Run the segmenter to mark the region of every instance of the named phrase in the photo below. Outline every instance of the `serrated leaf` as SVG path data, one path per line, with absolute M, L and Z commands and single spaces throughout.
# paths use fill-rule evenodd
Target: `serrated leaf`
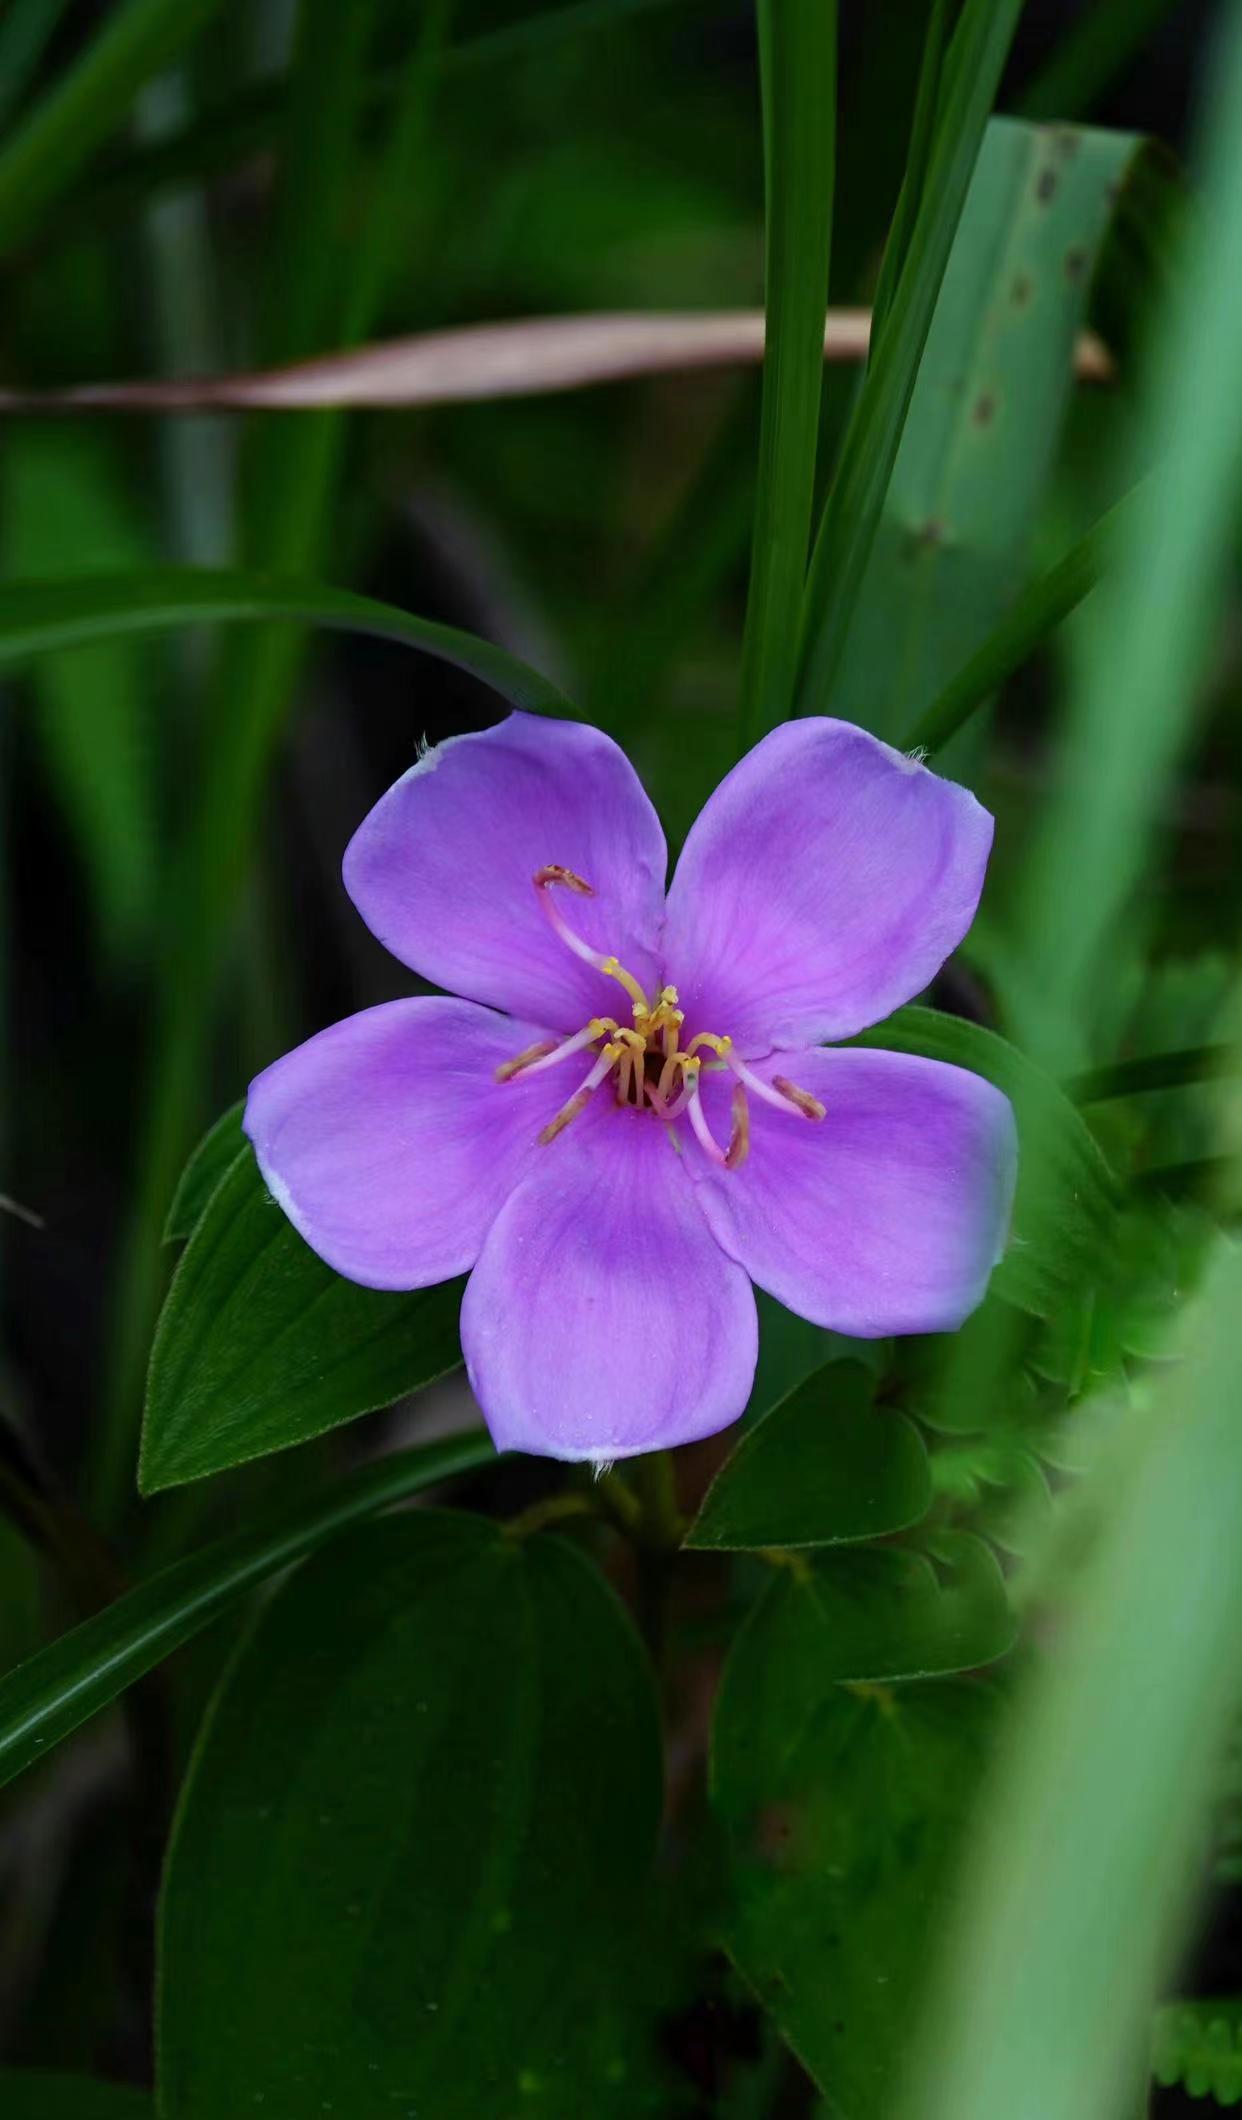
M 873 1379 L 861 1364 L 840 1360 L 820 1370 L 745 1433 L 709 1489 L 685 1543 L 692 1548 L 816 1547 L 866 1539 L 914 1524 L 926 1513 L 932 1495 L 927 1453 L 915 1427 L 902 1414 L 876 1410 L 872 1404 Z
M 368 1529 L 302 1569 L 266 1610 L 214 1707 L 192 1766 L 169 1859 L 161 1919 L 160 2108 L 164 2120 L 215 2120 L 234 2109 L 239 2084 L 271 2120 L 301 2120 L 328 2107 L 355 2120 L 386 2120 L 409 2109 L 443 2120 L 479 2120 L 486 2114 L 623 2116 L 670 2111 L 664 2074 L 631 2011 L 660 1938 L 633 1929 L 661 1814 L 658 1720 L 649 1670 L 626 1615 L 594 1567 L 563 1540 L 517 1541 L 482 1519 L 419 1511 Z
M 164 1233 L 166 1243 L 189 1239 L 201 1218 L 212 1195 L 246 1145 L 241 1125 L 245 1101 L 239 1101 L 225 1112 L 206 1133 L 186 1164 L 169 1209 Z
M 951 1917 L 955 1859 L 992 1733 L 993 1699 L 987 1688 L 956 1682 L 854 1691 L 824 1682 L 808 1643 L 800 1660 L 803 1701 L 796 1722 L 783 1728 L 766 1720 L 771 1704 L 753 1660 L 729 1663 L 717 1713 L 712 1770 L 712 1803 L 725 1831 L 732 1895 L 725 1940 L 730 1955 L 824 2092 L 839 2120 L 893 2120 L 895 2086 L 925 1970 Z
M 1194 1999 L 1168 2003 L 1155 2012 L 1152 2030 L 1152 2073 L 1157 2083 L 1166 2089 L 1181 2084 L 1192 2098 L 1210 2097 L 1221 2108 L 1242 2105 L 1242 1998 L 1223 2000 Z
M 991 1292 L 1035 1315 L 1051 1318 L 1070 1295 L 1076 1299 L 1103 1270 L 1114 1230 L 1117 1188 L 1105 1157 L 1079 1112 L 1050 1075 L 995 1033 L 976 1024 L 923 1007 L 904 1008 L 855 1042 L 870 1047 L 923 1055 L 979 1073 L 1006 1093 L 1014 1105 L 1019 1135 L 1019 1166 L 1011 1239 L 991 1282 Z
M 460 1281 L 400 1295 L 367 1289 L 340 1278 L 311 1251 L 268 1195 L 248 1146 L 217 1185 L 183 1255 L 161 1315 L 151 1356 L 140 1466 L 140 1487 L 150 1494 L 311 1438 L 362 1413 L 387 1405 L 441 1375 L 459 1361 Z

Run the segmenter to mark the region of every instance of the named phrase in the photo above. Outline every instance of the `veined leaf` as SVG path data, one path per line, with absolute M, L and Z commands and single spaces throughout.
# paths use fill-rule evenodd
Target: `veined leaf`
M 403 1451 L 363 1466 L 150 1577 L 0 1679 L 0 1785 L 20 1774 L 258 1584 L 299 1560 L 344 1529 L 449 1478 L 486 1463 L 494 1457 L 489 1438 L 480 1430 Z
M 735 1963 L 828 2097 L 831 2111 L 854 2120 L 890 2120 L 895 2084 L 927 1957 L 935 1952 L 952 1910 L 952 1867 L 992 1736 L 994 1701 L 988 1689 L 959 1682 L 920 1683 L 892 1690 L 823 1685 L 811 1645 L 783 1647 L 799 1710 L 792 1726 L 768 1721 L 772 1701 L 755 1659 L 730 1662 L 718 1706 L 712 1758 L 712 1801 L 725 1833 L 731 1895 L 724 1941 Z
M 243 1099 L 226 1111 L 207 1132 L 190 1158 L 180 1180 L 169 1211 L 165 1229 L 165 1242 L 183 1241 L 191 1236 L 202 1216 L 212 1195 L 246 1145 L 241 1123 L 245 1107 Z
M 1111 1232 L 1117 1193 L 1106 1159 L 1075 1106 L 1049 1075 L 995 1033 L 967 1021 L 925 1008 L 911 1006 L 856 1041 L 867 1046 L 924 1055 L 976 1072 L 997 1085 L 1013 1102 L 1019 1130 L 1019 1166 L 1011 1242 L 991 1281 L 992 1291 L 1037 1316 L 1051 1316 L 1068 1295 L 1077 1296 L 1099 1269 Z
M 274 2120 L 296 2120 L 326 2104 L 359 2120 L 411 2109 L 448 2120 L 514 2113 L 553 2116 L 666 2114 L 669 2088 L 649 2030 L 634 2018 L 658 1936 L 636 1925 L 661 1813 L 658 1720 L 649 1670 L 624 1612 L 593 1566 L 563 1540 L 516 1540 L 480 1518 L 418 1512 L 370 1529 L 303 1569 L 266 1609 L 209 1716 L 184 1794 L 167 1868 L 160 1934 L 160 2108 L 165 2120 L 220 2120 L 241 2084 Z
M 338 1276 L 311 1251 L 267 1193 L 248 1145 L 212 1193 L 178 1267 L 162 1312 L 152 1350 L 140 1466 L 140 1484 L 147 1493 L 195 1479 L 317 1435 L 357 1415 L 386 1405 L 440 1376 L 459 1361 L 459 1281 L 402 1295 L 362 1288 Z
M 684 1544 L 706 1549 L 826 1546 L 866 1539 L 916 1523 L 927 1511 L 932 1494 L 927 1454 L 916 1429 L 903 1415 L 874 1408 L 872 1379 L 862 1364 L 839 1360 L 819 1370 L 745 1433 L 711 1485 Z

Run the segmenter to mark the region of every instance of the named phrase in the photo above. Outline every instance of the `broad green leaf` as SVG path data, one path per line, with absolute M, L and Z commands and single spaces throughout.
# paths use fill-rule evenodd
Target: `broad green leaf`
M 926 1451 L 914 1426 L 903 1415 L 872 1406 L 872 1378 L 861 1364 L 840 1360 L 818 1371 L 744 1435 L 710 1487 L 685 1543 L 698 1549 L 824 1546 L 870 1538 L 911 1525 L 926 1514 L 932 1491 Z
M 765 162 L 766 223 L 765 300 L 766 327 L 758 477 L 754 513 L 751 580 L 742 659 L 741 747 L 746 749 L 790 714 L 812 514 L 835 172 L 837 0 L 761 0 L 758 9 Z
M 29 677 L 49 776 L 85 869 L 86 895 L 101 941 L 113 957 L 134 956 L 157 898 L 157 788 L 154 717 L 147 650 L 131 640 L 115 640 L 75 654 L 41 657 Z M 142 566 L 148 542 L 110 436 L 36 423 L 20 425 L 7 436 L 3 462 L 3 541 L 7 573 L 20 579 Z
M 0 2070 L 0 2111 L 6 2120 L 154 2120 L 154 2107 L 147 2092 L 81 2077 L 73 2077 L 40 2070 Z
M 209 23 L 221 0 L 128 0 L 110 11 L 71 70 L 50 89 L 0 149 L 0 251 L 7 250 L 28 233 L 51 202 L 68 189 L 80 168 L 107 134 L 125 120 L 143 83 L 161 71 Z
M 1011 1239 L 1006 1254 L 993 1276 L 991 1292 L 1038 1316 L 1052 1316 L 1069 1295 L 1077 1296 L 1101 1269 L 1113 1229 L 1116 1187 L 1101 1149 L 1071 1101 L 1045 1072 L 995 1033 L 964 1020 L 921 1007 L 905 1008 L 857 1041 L 868 1046 L 923 1055 L 976 1072 L 997 1085 L 1013 1101 L 1019 1129 L 1019 1170 Z
M 1242 2105 L 1242 2000 L 1236 1997 L 1223 2000 L 1201 1999 L 1181 2000 L 1165 2004 L 1155 2012 L 1152 2028 L 1151 2069 L 1155 2082 L 1166 2089 L 1181 2084 L 1191 2098 L 1210 2098 L 1221 2108 Z
M 824 1683 L 813 1643 L 781 1645 L 800 1710 L 791 1724 L 771 1721 L 771 1695 L 753 1658 L 731 1660 L 718 1706 L 712 1761 L 712 1804 L 725 1829 L 731 1892 L 725 1939 L 730 1955 L 816 2080 L 838 2120 L 890 2120 L 895 2077 L 904 2057 L 908 2024 L 928 1959 L 935 1954 L 952 1907 L 952 1866 L 992 1735 L 993 1699 L 987 1688 L 956 1682 L 851 1690 Z
M 774 1744 L 793 1743 L 820 1690 L 844 1683 L 891 1683 L 973 1670 L 1004 1656 L 1013 1644 L 1014 1627 L 1001 1574 L 989 1546 L 968 1532 L 944 1531 L 923 1536 L 919 1547 L 878 1545 L 821 1555 L 789 1554 L 746 1620 L 733 1645 L 726 1673 L 726 1693 L 739 1686 L 752 1705 L 763 1702 L 762 1717 Z
M 165 1227 L 165 1241 L 172 1242 L 188 1239 L 198 1224 L 212 1195 L 247 1144 L 241 1129 L 244 1102 L 240 1101 L 225 1112 L 206 1133 L 186 1165 L 170 1207 Z
M 248 1145 L 214 1191 L 178 1266 L 161 1315 L 151 1355 L 139 1481 L 145 1494 L 188 1481 L 302 1441 L 420 1388 L 458 1363 L 460 1281 L 403 1294 L 371 1290 L 341 1278 L 311 1251 L 267 1193 Z
M 342 1530 L 447 1479 L 490 1462 L 494 1454 L 488 1437 L 480 1430 L 396 1453 L 362 1466 L 153 1575 L 0 1679 L 0 1785 L 20 1774 L 258 1584 L 303 1558 Z
M 479 678 L 517 706 L 559 714 L 573 714 L 572 706 L 545 679 L 504 651 L 470 635 L 345 590 L 238 569 L 204 569 L 171 566 L 126 573 L 10 583 L 0 588 L 0 667 L 27 661 L 41 653 L 99 641 L 161 634 L 204 622 L 232 624 L 291 620 L 385 638 L 423 650 Z
M 944 66 L 935 134 L 917 215 L 899 278 L 854 411 L 817 535 L 804 602 L 798 693 L 799 712 L 823 712 L 832 693 L 855 604 L 876 536 L 932 320 L 970 180 L 1021 9 L 1021 0 L 966 0 Z
M 752 1422 L 789 1397 L 798 1386 L 835 1361 L 847 1360 L 878 1371 L 882 1367 L 889 1342 L 862 1342 L 817 1326 L 785 1308 L 763 1290 L 755 1289 L 759 1326 L 759 1347 L 757 1367 L 745 1418 Z
M 900 739 L 985 640 L 1022 583 L 1030 535 L 1052 464 L 1074 378 L 1073 349 L 1085 315 L 1088 291 L 1119 190 L 1143 146 L 1134 135 L 994 121 L 988 126 L 945 272 L 876 536 L 826 710 L 864 724 L 890 740 Z
M 271 2120 L 299 2120 L 326 2107 L 360 2120 L 413 2110 L 443 2120 L 480 2120 L 481 2115 L 663 2114 L 657 2071 L 629 2017 L 658 1937 L 635 1934 L 634 1917 L 651 1863 L 661 1807 L 658 1721 L 649 1670 L 624 1612 L 593 1566 L 563 1540 L 518 1541 L 482 1519 L 414 1511 L 342 1543 L 300 1572 L 265 1611 L 209 1716 L 187 1784 L 167 1868 L 160 1936 L 160 2109 L 164 2120 L 215 2120 L 231 2109 L 240 2083 Z

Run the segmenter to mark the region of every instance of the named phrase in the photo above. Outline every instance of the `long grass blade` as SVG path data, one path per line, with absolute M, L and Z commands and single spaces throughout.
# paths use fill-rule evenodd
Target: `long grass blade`
M 744 750 L 788 715 L 796 666 L 798 630 L 811 526 L 835 171 L 836 0 L 759 0 L 759 19 L 765 155 L 766 225 L 766 341 L 750 591 L 742 658 L 741 737 Z

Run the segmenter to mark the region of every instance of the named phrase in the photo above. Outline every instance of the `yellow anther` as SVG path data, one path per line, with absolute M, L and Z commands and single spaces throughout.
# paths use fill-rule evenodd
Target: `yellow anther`
M 533 1044 L 511 1059 L 496 1068 L 494 1078 L 498 1083 L 507 1082 L 540 1058 L 547 1056 L 556 1050 L 556 1041 L 544 1040 Z
M 688 1055 L 695 1053 L 697 1047 L 705 1046 L 711 1049 L 720 1057 L 724 1057 L 732 1047 L 732 1040 L 729 1035 L 721 1036 L 702 1031 L 692 1038 L 686 1050 Z
M 611 1034 L 615 1035 L 618 1031 L 618 1026 L 615 1020 L 609 1017 L 596 1017 L 591 1019 L 588 1029 L 592 1040 Z
M 666 985 L 661 989 L 659 1000 L 660 1007 L 671 1008 L 676 1005 L 679 999 L 678 989 L 671 985 Z
M 650 1013 L 649 1003 L 641 985 L 620 963 L 616 956 L 607 956 L 601 962 L 600 969 L 606 975 L 617 980 L 628 994 L 634 1006 L 636 1017 L 640 1010 L 645 1015 Z

